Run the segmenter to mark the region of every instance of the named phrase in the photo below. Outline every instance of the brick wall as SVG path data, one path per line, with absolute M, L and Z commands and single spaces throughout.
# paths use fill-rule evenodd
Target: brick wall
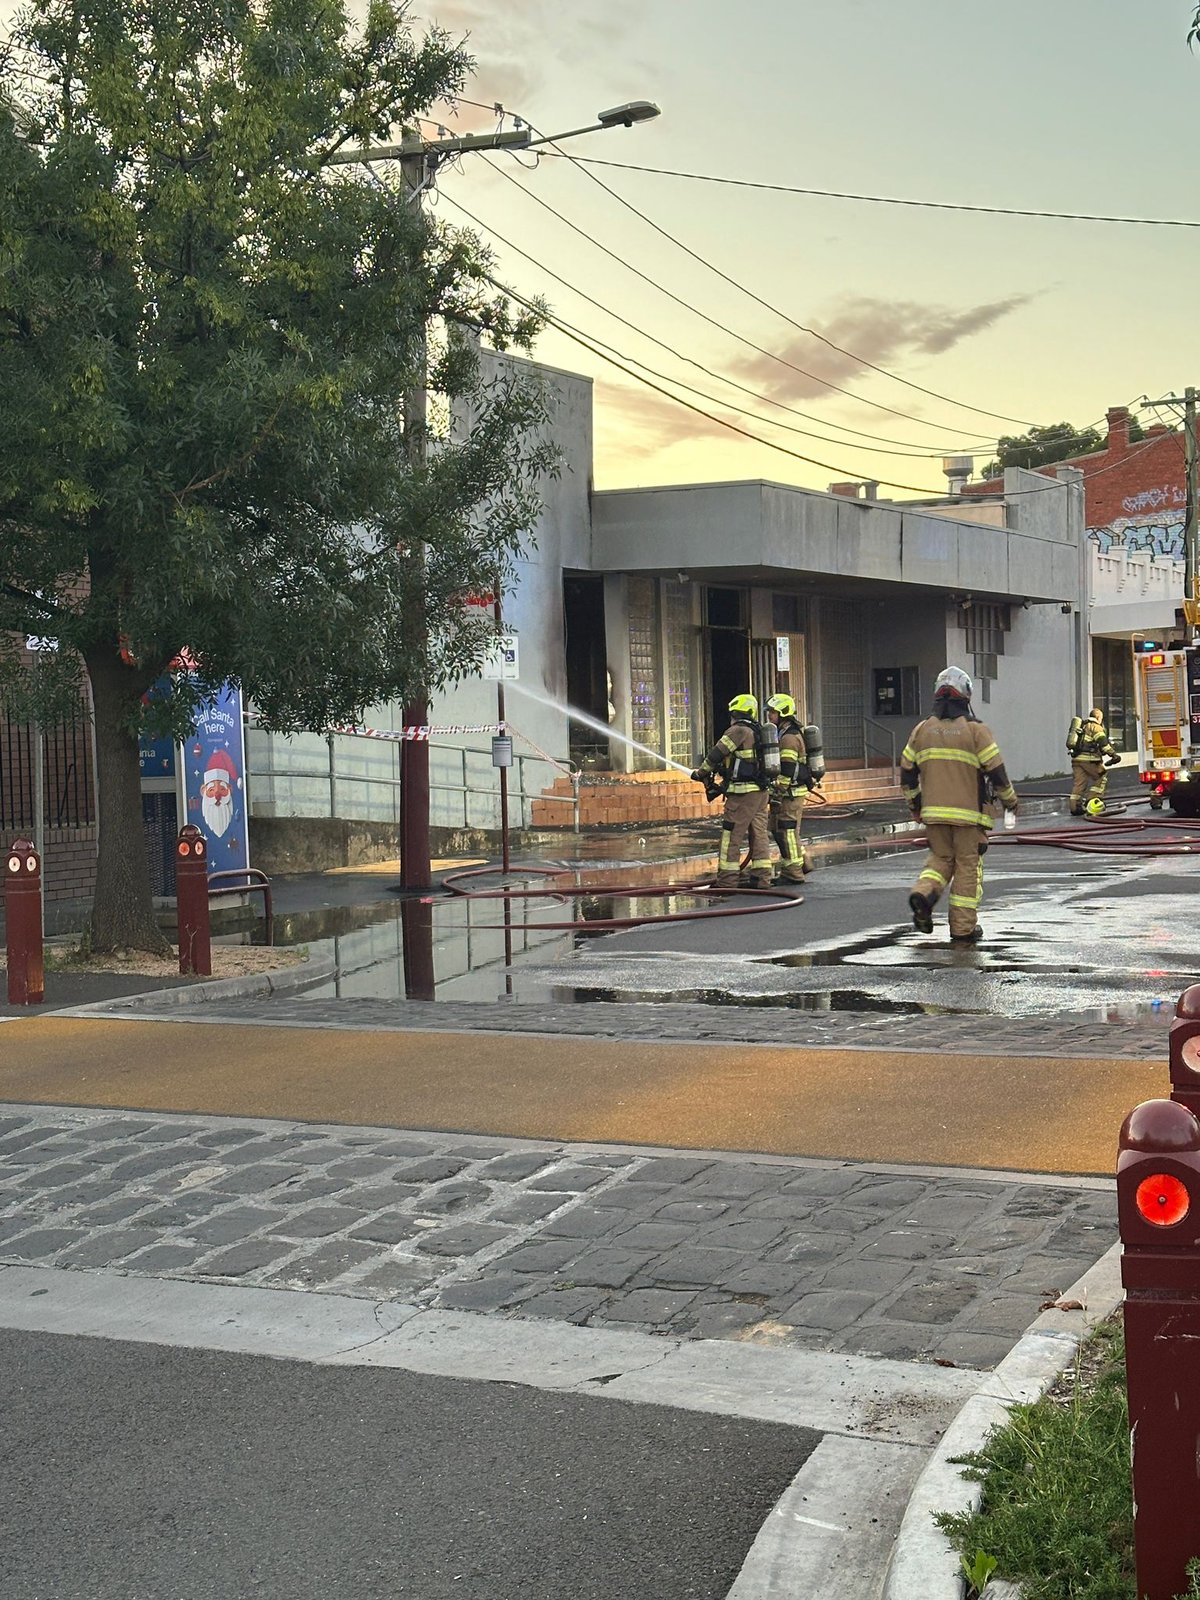
M 1150 427 L 1141 441 L 1129 442 L 1129 413 L 1126 407 L 1113 407 L 1108 411 L 1105 449 L 1061 463 L 1079 468 L 1085 475 L 1085 526 L 1107 528 L 1123 519 L 1152 517 L 1155 513 L 1185 506 L 1185 468 L 1183 431 L 1174 432 L 1163 423 Z M 1002 479 L 965 486 L 964 497 L 1002 492 Z M 1058 463 L 1039 470 L 1053 477 Z
M 96 865 L 97 831 L 94 825 L 72 828 L 47 828 L 45 833 L 44 877 L 46 902 L 90 900 L 94 892 Z

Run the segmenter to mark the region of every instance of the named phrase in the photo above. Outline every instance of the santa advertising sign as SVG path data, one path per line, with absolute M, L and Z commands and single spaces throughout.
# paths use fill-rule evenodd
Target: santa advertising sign
M 246 808 L 245 765 L 241 690 L 226 685 L 196 716 L 195 733 L 184 745 L 184 786 L 187 822 L 196 824 L 206 837 L 210 872 L 249 866 Z

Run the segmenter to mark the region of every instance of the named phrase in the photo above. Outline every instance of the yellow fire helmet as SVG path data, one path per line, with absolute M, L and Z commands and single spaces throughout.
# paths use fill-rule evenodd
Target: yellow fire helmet
M 728 705 L 728 709 L 731 713 L 756 719 L 758 715 L 758 702 L 754 695 L 747 693 L 734 695 Z
M 795 713 L 795 701 L 790 695 L 781 692 L 773 695 L 766 702 L 767 709 L 777 712 L 781 717 L 793 717 Z

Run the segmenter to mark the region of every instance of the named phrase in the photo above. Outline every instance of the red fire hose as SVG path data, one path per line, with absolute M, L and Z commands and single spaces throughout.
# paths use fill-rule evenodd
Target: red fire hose
M 801 902 L 801 896 L 778 893 L 774 890 L 743 887 L 718 888 L 699 882 L 622 886 L 620 882 L 568 883 L 556 888 L 539 888 L 522 884 L 480 889 L 462 887 L 463 881 L 495 876 L 501 870 L 492 866 L 457 871 L 443 879 L 443 887 L 454 895 L 473 900 L 500 900 L 509 904 L 515 900 L 550 899 L 565 903 L 569 899 L 603 895 L 633 899 L 685 895 L 753 897 L 758 903 L 750 905 L 707 907 L 630 917 L 527 922 L 503 924 L 472 924 L 484 931 L 504 931 L 506 927 L 553 930 L 611 930 L 648 924 L 755 914 L 792 908 Z M 564 878 L 570 875 L 568 869 L 521 867 L 515 872 L 527 876 Z

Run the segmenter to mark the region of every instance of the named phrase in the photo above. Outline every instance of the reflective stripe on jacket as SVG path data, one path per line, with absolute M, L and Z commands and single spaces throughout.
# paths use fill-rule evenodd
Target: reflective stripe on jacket
M 804 791 L 809 787 L 808 778 L 807 753 L 800 725 L 789 719 L 779 723 L 780 764 L 781 772 L 776 788 L 781 789 Z
M 1006 774 L 999 749 L 987 725 L 964 717 L 948 718 L 930 717 L 915 727 L 901 757 L 901 771 L 910 775 L 904 786 L 912 798 L 919 799 L 922 821 L 990 827 L 992 819 L 984 809 L 986 790 L 984 773 L 996 774 L 997 793 L 1002 800 L 1015 803 L 1016 797 Z
M 1101 761 L 1105 756 L 1116 753 L 1103 724 L 1089 719 L 1083 724 L 1071 755 L 1074 760 L 1093 762 Z
M 705 757 L 698 770 L 702 772 L 723 773 L 727 775 L 726 792 L 730 794 L 745 793 L 761 789 L 755 725 L 748 722 L 735 722 L 725 732 Z

